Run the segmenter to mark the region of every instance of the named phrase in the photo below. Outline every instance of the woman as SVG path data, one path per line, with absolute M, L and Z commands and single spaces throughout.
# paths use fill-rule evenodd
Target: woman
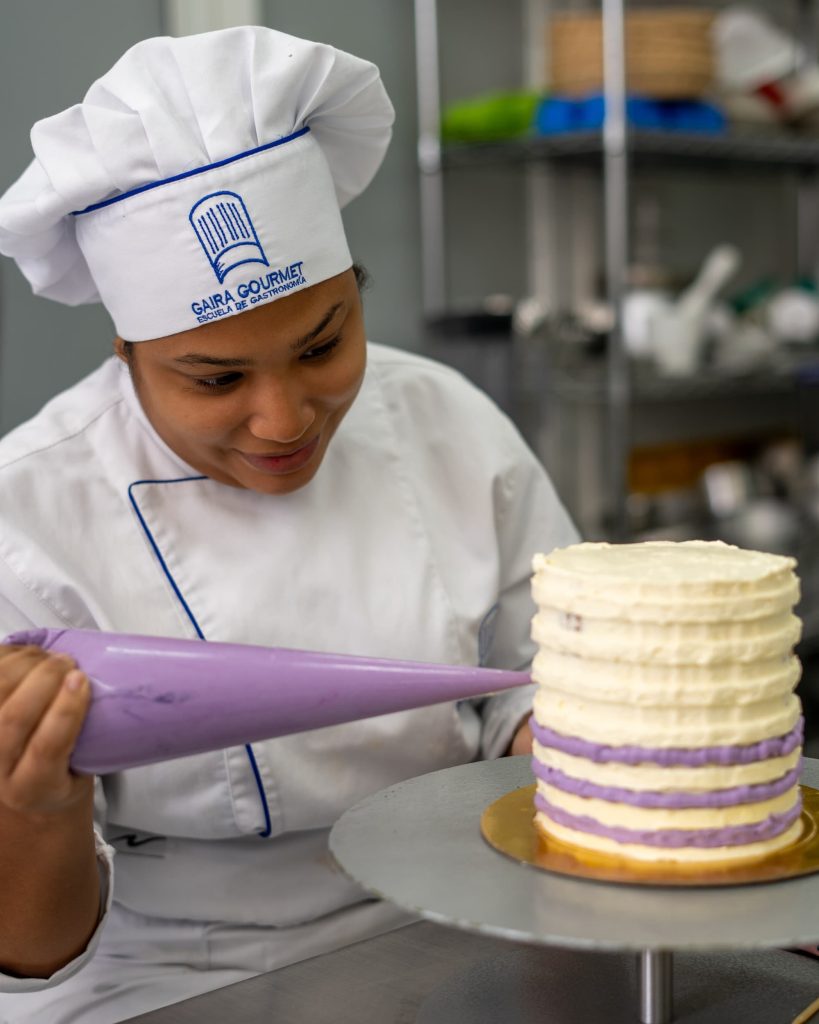
M 573 542 L 575 534 L 546 477 L 511 425 L 486 398 L 449 370 L 417 357 L 366 343 L 357 272 L 346 245 L 338 209 L 370 182 L 388 142 L 393 112 L 373 66 L 333 49 L 261 28 L 241 28 L 186 38 L 146 40 L 130 50 L 78 105 L 33 127 L 34 162 L 0 201 L 0 251 L 13 256 L 37 292 L 64 302 L 102 301 L 116 325 L 115 356 L 0 443 L 0 636 L 34 625 L 105 629 L 444 662 L 523 667 L 530 661 L 528 576 L 532 552 Z M 333 867 L 325 846 L 329 827 L 346 808 L 369 793 L 416 774 L 527 746 L 528 688 L 483 701 L 436 706 L 124 772 L 92 782 L 69 773 L 68 758 L 88 707 L 88 681 L 69 661 L 7 646 L 0 651 L 0 964 L 0 1021 L 107 1024 L 383 931 L 406 920 L 397 910 L 369 899 Z

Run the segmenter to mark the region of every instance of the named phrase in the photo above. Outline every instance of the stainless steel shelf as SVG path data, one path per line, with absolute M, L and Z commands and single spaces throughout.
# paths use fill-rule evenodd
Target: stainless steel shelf
M 628 133 L 628 152 L 640 161 L 687 161 L 699 163 L 751 166 L 756 169 L 784 169 L 819 170 L 819 136 L 802 136 L 778 133 L 713 135 L 634 130 Z M 446 144 L 442 149 L 443 166 L 448 167 L 464 167 L 488 164 L 523 164 L 546 160 L 584 160 L 603 157 L 603 139 L 600 131 L 566 133 L 562 135 L 530 137 L 498 142 Z
M 633 401 L 663 402 L 735 397 L 739 398 L 795 392 L 798 387 L 813 383 L 815 370 L 819 368 L 819 359 L 815 358 L 808 360 L 783 360 L 757 371 L 740 374 L 705 369 L 690 377 L 680 378 L 659 376 L 651 367 L 633 363 L 631 367 L 631 384 Z M 564 360 L 559 357 L 551 360 L 545 388 L 550 393 L 579 401 L 606 402 L 606 368 L 602 359 Z
M 627 126 L 624 20 L 628 0 L 594 0 L 602 15 L 605 116 L 603 129 L 485 143 L 441 143 L 440 126 L 438 8 L 442 0 L 414 0 L 419 121 L 418 160 L 420 175 L 424 268 L 423 291 L 425 315 L 435 317 L 447 309 L 445 187 L 446 170 L 490 168 L 510 169 L 514 175 L 538 165 L 557 170 L 583 166 L 599 173 L 602 196 L 605 298 L 615 315 L 605 354 L 595 371 L 574 373 L 574 366 L 550 364 L 537 394 L 516 382 L 526 406 L 536 408 L 546 389 L 572 406 L 603 413 L 605 420 L 598 434 L 605 440 L 606 454 L 600 462 L 607 540 L 622 540 L 626 538 L 627 460 L 636 419 L 665 402 L 715 396 L 714 407 L 723 397 L 746 406 L 786 404 L 791 393 L 802 398 L 800 385 L 814 384 L 813 376 L 797 378 L 786 371 L 735 379 L 706 375 L 687 382 L 649 380 L 629 366 L 622 335 L 622 315 L 630 262 L 629 199 L 632 172 L 646 168 L 725 174 L 766 175 L 777 188 L 786 183 L 795 197 L 795 247 L 801 267 L 814 264 L 815 225 L 804 215 L 806 198 L 819 183 L 819 131 L 811 134 L 764 126 L 734 124 L 724 136 L 631 129 Z M 530 239 L 530 255 L 541 245 L 535 279 L 538 297 L 547 296 L 551 305 L 562 283 L 548 270 L 543 237 L 533 230 Z M 803 41 L 814 39 L 819 0 L 798 0 L 798 34 Z M 530 212 L 556 202 L 560 173 L 553 182 L 529 182 Z M 523 0 L 524 24 L 540 33 L 545 27 L 540 0 Z M 575 451 L 567 430 L 554 462 L 571 462 L 566 476 L 576 476 Z

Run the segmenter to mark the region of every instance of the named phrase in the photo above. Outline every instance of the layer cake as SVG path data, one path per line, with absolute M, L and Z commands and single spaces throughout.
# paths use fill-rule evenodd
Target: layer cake
M 799 699 L 794 693 L 801 667 L 793 652 L 802 627 L 792 610 L 800 597 L 794 559 L 741 549 L 718 542 L 689 541 L 615 545 L 588 542 L 534 557 L 532 591 L 538 609 L 531 627 L 538 649 L 531 672 L 538 686 L 533 715 L 536 826 L 549 836 L 587 850 L 645 861 L 710 864 L 761 858 L 789 845 L 799 838 L 801 801 L 798 785 L 803 724 Z

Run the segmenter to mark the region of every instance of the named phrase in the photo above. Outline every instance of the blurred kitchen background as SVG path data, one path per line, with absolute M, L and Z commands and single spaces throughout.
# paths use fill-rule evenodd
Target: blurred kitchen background
M 336 45 L 377 62 L 398 113 L 393 144 L 375 184 L 344 212 L 351 250 L 373 277 L 365 302 L 370 339 L 432 355 L 461 369 L 505 408 L 547 467 L 585 537 L 590 539 L 713 538 L 797 557 L 803 585 L 802 693 L 808 725 L 807 754 L 819 753 L 819 0 L 697 3 L 537 0 L 74 0 L 27 0 L 0 10 L 0 86 L 4 100 L 0 187 L 11 182 L 30 159 L 30 124 L 72 103 L 131 43 L 158 33 L 182 34 L 240 23 L 260 23 Z M 0 431 L 6 432 L 110 354 L 112 327 L 101 307 L 65 308 L 33 297 L 10 260 L 0 263 Z

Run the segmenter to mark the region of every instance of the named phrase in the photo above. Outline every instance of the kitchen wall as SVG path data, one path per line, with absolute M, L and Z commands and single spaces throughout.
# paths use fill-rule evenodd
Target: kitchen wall
M 32 123 L 79 101 L 92 80 L 105 72 L 123 51 L 143 37 L 159 33 L 161 0 L 71 0 L 29 0 L 5 4 L 0 9 L 0 93 L 4 98 L 0 123 L 3 143 L 0 147 L 0 189 L 6 188 L 31 160 L 29 133 Z M 12 261 L 2 257 L 0 261 L 0 434 L 35 412 L 51 395 L 85 375 L 111 351 L 112 322 L 99 305 L 71 308 L 35 297 Z

